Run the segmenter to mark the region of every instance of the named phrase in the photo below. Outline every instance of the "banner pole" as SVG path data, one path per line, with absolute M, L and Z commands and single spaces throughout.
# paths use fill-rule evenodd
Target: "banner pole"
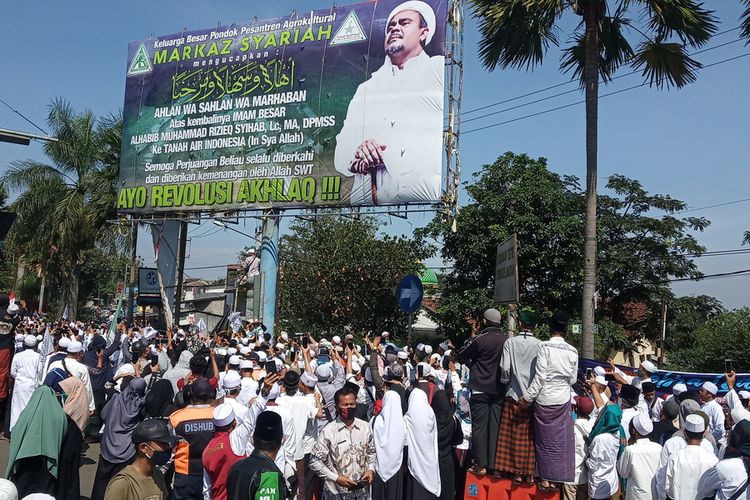
M 134 305 L 134 291 L 138 274 L 137 261 L 137 248 L 138 226 L 138 222 L 135 216 L 133 215 L 132 220 L 130 258 L 130 272 L 128 288 L 127 311 L 127 325 L 133 325 L 135 303 Z
M 262 240 L 260 250 L 260 270 L 262 290 L 261 291 L 261 321 L 270 331 L 273 334 L 275 323 L 276 301 L 276 291 L 278 263 L 279 229 L 278 225 L 279 219 L 278 217 L 279 209 L 270 209 L 265 212 L 263 220 L 262 231 Z
M 181 308 L 184 274 L 184 269 L 186 245 L 188 226 L 187 221 L 182 220 L 180 224 L 180 231 L 177 261 L 177 277 L 174 308 L 175 311 L 173 320 L 177 328 L 179 328 L 180 322 Z

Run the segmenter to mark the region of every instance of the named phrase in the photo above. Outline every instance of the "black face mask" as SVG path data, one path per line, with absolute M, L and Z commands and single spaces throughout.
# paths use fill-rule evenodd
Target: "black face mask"
M 147 445 L 153 452 L 149 459 L 153 465 L 158 467 L 166 465 L 172 457 L 172 450 L 166 450 L 163 451 L 159 450 L 155 450 L 150 446 Z

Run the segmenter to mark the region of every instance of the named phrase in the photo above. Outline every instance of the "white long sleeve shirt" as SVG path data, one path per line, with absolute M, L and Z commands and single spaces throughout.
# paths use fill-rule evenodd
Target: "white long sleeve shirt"
M 606 433 L 598 435 L 594 438 L 589 447 L 589 453 L 585 463 L 589 472 L 588 487 L 590 497 L 594 499 L 605 499 L 610 497 L 619 491 L 619 482 L 617 470 L 617 462 L 620 443 L 618 437 L 613 434 Z
M 585 461 L 588 454 L 588 444 L 586 440 L 593 427 L 595 421 L 592 419 L 585 419 L 580 417 L 575 420 L 574 425 L 575 459 L 575 467 L 574 480 L 572 484 L 580 485 L 588 483 L 588 470 L 585 464 Z
M 71 374 L 82 381 L 83 384 L 86 389 L 89 402 L 89 411 L 93 412 L 96 409 L 92 387 L 87 366 L 70 357 L 65 357 L 65 365 Z M 48 367 L 50 371 L 56 368 L 64 369 L 62 361 L 56 361 Z
M 626 447 L 618 460 L 617 469 L 620 477 L 627 480 L 626 500 L 653 500 L 655 479 L 658 468 L 662 446 L 657 443 L 652 442 L 647 438 L 637 439 L 634 444 Z
M 295 449 L 294 460 L 301 460 L 305 454 L 304 441 L 305 435 L 311 427 L 315 427 L 315 419 L 317 415 L 317 407 L 314 395 L 311 394 L 307 396 L 298 393 L 293 396 L 280 396 L 276 401 L 277 405 L 287 410 L 292 416 L 295 429 Z
M 545 406 L 560 405 L 570 401 L 571 393 L 571 386 L 576 383 L 578 374 L 578 353 L 576 348 L 569 344 L 561 337 L 553 337 L 549 340 L 541 342 L 538 349 L 536 365 L 536 372 L 523 397 L 529 402 L 536 400 L 538 404 Z
M 717 500 L 728 500 L 747 484 L 748 480 L 748 475 L 741 458 L 732 458 L 720 461 L 703 475 L 699 484 L 699 492 L 700 498 L 710 498 L 715 494 Z M 750 488 L 747 488 L 744 493 L 739 496 L 738 500 L 750 500 Z
M 386 57 L 383 65 L 372 74 L 371 78 L 360 85 L 350 102 L 342 129 L 336 138 L 334 165 L 337 171 L 345 177 L 355 176 L 350 199 L 351 204 L 372 204 L 371 174 L 354 174 L 349 170 L 357 149 L 363 141 L 369 139 L 386 148 L 381 152 L 385 167 L 376 173 L 377 196 L 378 204 L 393 204 L 440 199 L 442 156 L 442 138 L 444 95 L 443 89 L 445 64 L 444 56 L 429 57 L 424 51 L 412 58 L 400 69 Z
M 688 445 L 683 449 L 679 450 L 671 456 L 667 465 L 665 489 L 668 496 L 673 500 L 699 500 L 698 493 L 699 482 L 706 472 L 719 462 L 714 454 L 708 452 L 699 445 Z
M 666 476 L 668 463 L 672 455 L 681 450 L 687 447 L 687 441 L 682 435 L 674 435 L 663 444 L 656 480 L 656 488 L 659 500 L 666 500 Z M 708 453 L 716 455 L 716 450 L 711 442 L 704 438 L 701 442 L 700 447 Z
M 714 440 L 718 443 L 723 440 L 725 433 L 725 416 L 721 405 L 714 400 L 712 400 L 702 405 L 700 409 L 709 416 L 709 431 L 714 438 Z
M 283 438 L 282 445 L 277 454 L 275 461 L 276 466 L 284 473 L 284 477 L 288 478 L 296 474 L 296 464 L 295 460 L 296 448 L 296 436 L 294 418 L 288 409 L 275 404 L 266 406 L 266 410 L 276 412 L 282 418 Z

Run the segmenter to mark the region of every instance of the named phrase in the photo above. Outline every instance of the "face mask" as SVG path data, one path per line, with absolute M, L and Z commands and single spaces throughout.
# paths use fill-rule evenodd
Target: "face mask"
M 338 411 L 339 417 L 343 420 L 348 420 L 353 417 L 353 409 L 351 408 L 339 408 Z
M 153 452 L 151 457 L 148 458 L 153 464 L 155 466 L 163 466 L 167 464 L 171 458 L 172 454 L 172 450 L 165 450 L 163 451 L 159 450 L 155 450 L 147 445 Z

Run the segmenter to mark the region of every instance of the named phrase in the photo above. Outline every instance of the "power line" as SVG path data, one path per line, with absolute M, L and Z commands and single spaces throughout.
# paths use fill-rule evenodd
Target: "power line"
M 460 116 L 464 116 L 479 111 L 534 95 L 578 82 L 575 79 L 564 82 L 533 91 L 514 97 L 462 112 Z M 737 39 L 732 41 L 721 44 L 694 52 L 688 55 L 695 55 L 736 43 L 745 40 L 741 39 Z M 717 33 L 713 36 L 718 36 L 738 30 L 742 26 L 739 26 Z M 613 77 L 610 81 L 625 77 L 639 72 L 639 69 L 634 71 Z M 572 91 L 565 92 L 559 95 L 579 90 L 575 89 Z M 608 83 L 601 80 L 600 83 Z M 470 120 L 462 120 L 465 122 Z
M 585 99 L 579 101 L 545 110 L 531 114 L 480 127 L 462 132 L 463 135 L 507 124 L 538 116 L 578 105 L 585 103 Z M 598 99 L 622 93 L 649 85 L 649 82 L 643 82 L 643 83 L 615 91 L 599 95 Z M 702 69 L 708 68 L 750 56 L 750 51 L 743 54 L 705 65 Z
M 711 274 L 702 276 L 698 278 L 680 278 L 665 280 L 665 282 L 673 282 L 696 281 L 701 281 L 705 279 L 710 279 L 731 277 L 740 276 L 750 275 L 750 269 L 743 269 L 745 270 L 740 270 L 728 272 Z
M 737 200 L 716 204 L 707 206 L 688 209 L 676 212 L 677 213 L 682 213 L 680 214 L 696 211 L 714 208 L 726 206 L 750 201 L 750 198 L 743 199 Z
M 13 112 L 18 115 L 34 127 L 49 137 L 50 134 L 46 131 L 37 125 L 31 120 L 20 112 L 14 108 L 5 101 L 0 98 L 0 103 L 4 104 L 7 107 Z

